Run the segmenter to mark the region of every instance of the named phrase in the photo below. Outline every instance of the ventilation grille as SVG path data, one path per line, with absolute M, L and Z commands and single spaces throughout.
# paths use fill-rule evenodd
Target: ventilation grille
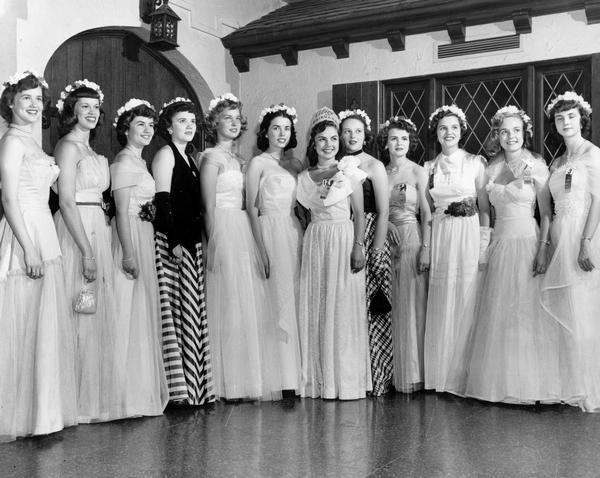
M 512 35 L 493 38 L 469 41 L 461 43 L 440 45 L 438 47 L 438 59 L 442 59 L 461 56 L 485 53 L 511 49 L 516 49 L 520 48 L 520 35 Z

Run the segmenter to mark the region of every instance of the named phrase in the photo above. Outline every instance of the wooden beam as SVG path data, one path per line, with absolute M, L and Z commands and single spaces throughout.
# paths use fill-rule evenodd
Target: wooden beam
M 589 24 L 600 23 L 600 0 L 590 0 L 584 2 L 584 6 L 587 22 Z
M 526 34 L 532 32 L 532 25 L 531 16 L 529 10 L 521 10 L 513 12 L 512 17 L 515 30 L 517 34 Z
M 240 73 L 247 72 L 249 71 L 249 58 L 247 55 L 241 54 L 232 54 L 232 56 L 234 63 L 236 67 Z
M 392 51 L 401 51 L 405 50 L 405 35 L 403 31 L 400 30 L 396 31 L 391 31 L 386 33 L 387 40 L 391 47 Z
M 287 66 L 298 65 L 298 51 L 296 47 L 292 46 L 286 46 L 281 49 L 280 53 L 285 62 Z
M 331 44 L 332 48 L 335 54 L 337 59 L 348 58 L 349 56 L 349 43 L 347 39 L 342 39 Z
M 452 43 L 463 43 L 465 40 L 465 33 L 466 29 L 464 20 L 459 20 L 446 23 L 446 27 L 447 31 Z

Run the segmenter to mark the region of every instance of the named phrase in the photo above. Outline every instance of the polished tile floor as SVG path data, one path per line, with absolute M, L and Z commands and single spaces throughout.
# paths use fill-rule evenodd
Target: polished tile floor
M 83 425 L 52 435 L 0 445 L 0 477 L 55 478 L 128 477 L 430 477 L 572 477 L 600 476 L 600 415 L 586 414 L 574 408 L 559 406 L 525 407 L 495 405 L 430 393 L 420 393 L 413 396 L 393 394 L 375 399 L 346 402 L 304 399 L 291 402 L 218 404 L 212 409 L 170 408 L 163 417 L 128 420 L 106 424 Z

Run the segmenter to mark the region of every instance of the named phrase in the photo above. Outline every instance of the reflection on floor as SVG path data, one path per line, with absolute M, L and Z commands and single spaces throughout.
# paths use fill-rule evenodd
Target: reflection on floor
M 81 425 L 50 436 L 21 440 L 0 446 L 0 476 L 36 478 L 143 477 L 425 477 L 600 476 L 600 415 L 586 414 L 572 407 L 555 406 L 525 407 L 494 405 L 431 393 L 420 393 L 413 396 L 393 394 L 380 398 L 346 402 L 304 399 L 291 402 L 218 404 L 212 409 L 170 408 L 163 417 L 126 420 L 107 424 Z

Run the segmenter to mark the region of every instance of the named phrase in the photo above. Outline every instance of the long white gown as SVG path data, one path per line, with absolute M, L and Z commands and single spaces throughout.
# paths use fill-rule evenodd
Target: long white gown
M 550 174 L 542 158 L 525 151 L 522 164 L 515 166 L 516 176 L 508 170 L 502 154 L 485 170 L 489 179 L 487 190 L 495 212 L 494 232 L 489 249 L 489 259 L 478 300 L 477 319 L 471 344 L 472 350 L 469 363 L 465 394 L 485 401 L 529 404 L 537 402 L 557 402 L 561 400 L 558 340 L 558 323 L 543 312 L 540 303 L 542 275 L 534 277 L 532 270 L 538 246 L 538 227 L 534 217 L 536 202 L 536 186 L 543 188 Z
M 456 217 L 443 213 L 450 203 L 476 197 L 475 179 L 485 169 L 485 161 L 482 157 L 470 154 L 460 149 L 448 157 L 440 153 L 434 160 L 426 162 L 425 167 L 429 174 L 433 174 L 433 187 L 429 191 L 435 206 L 432 224 L 431 259 L 424 345 L 425 389 L 454 392 L 462 388 L 458 381 L 466 364 L 464 364 L 468 333 L 473 324 L 478 281 L 478 267 L 480 243 L 479 220 L 478 214 L 465 217 Z
M 77 423 L 75 372 L 75 335 L 65 290 L 61 253 L 48 203 L 49 189 L 60 173 L 52 158 L 46 156 L 40 149 L 39 154 L 30 154 L 23 158 L 18 187 L 18 202 L 26 230 L 43 262 L 44 276 L 39 279 L 31 279 L 25 275 L 24 253 L 5 216 L 0 222 L 0 442 L 13 440 L 17 437 L 52 433 Z
M 364 269 L 357 273 L 352 273 L 350 259 L 354 241 L 353 223 L 350 219 L 350 201 L 347 195 L 332 205 L 325 207 L 318 188 L 306 169 L 298 177 L 297 199 L 311 214 L 311 221 L 304 234 L 300 286 L 299 320 L 302 361 L 302 376 L 300 394 L 304 397 L 335 399 L 358 399 L 366 396 L 366 392 L 372 390 L 369 353 Z
M 279 335 L 279 355 L 282 378 L 282 386 L 284 390 L 298 390 L 300 382 L 300 349 L 298 331 L 298 296 L 302 239 L 302 229 L 294 213 L 296 197 L 296 178 L 282 167 L 275 170 L 270 170 L 260 180 L 258 197 L 259 217 L 259 224 L 263 240 L 270 261 L 270 276 L 267 282 L 267 300 L 271 302 L 278 321 Z
M 582 236 L 591 202 L 592 195 L 600 201 L 600 163 L 589 155 L 584 154 L 570 160 L 557 169 L 551 169 L 549 184 L 555 207 L 555 215 L 551 229 L 551 239 L 554 252 L 543 281 L 542 290 L 542 304 L 546 312 L 560 324 L 562 392 L 566 402 L 580 407 L 586 411 L 600 411 L 600 361 L 597 354 L 600 349 L 600 323 L 598 319 L 600 308 L 600 232 L 596 231 L 590 244 L 592 253 L 591 260 L 596 267 L 590 272 L 582 271 L 577 261 Z

